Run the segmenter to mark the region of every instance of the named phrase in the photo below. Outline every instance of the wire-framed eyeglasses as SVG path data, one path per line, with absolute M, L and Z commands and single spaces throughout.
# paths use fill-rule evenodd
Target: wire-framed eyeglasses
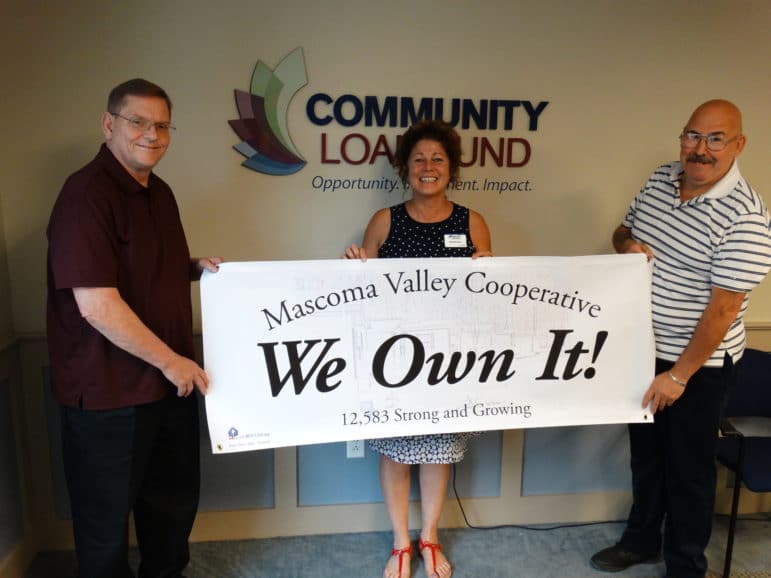
M 171 130 L 175 130 L 177 128 L 169 122 L 157 122 L 138 116 L 127 117 L 118 113 L 110 112 L 110 115 L 123 119 L 134 128 L 143 132 L 148 132 L 151 128 L 155 128 L 158 133 L 167 133 Z
M 724 150 L 729 143 L 739 138 L 740 134 L 731 138 L 726 138 L 726 134 L 720 133 L 701 134 L 695 131 L 684 131 L 679 137 L 681 145 L 684 149 L 692 149 L 698 147 L 701 140 L 704 140 L 707 149 L 714 152 L 718 152 Z

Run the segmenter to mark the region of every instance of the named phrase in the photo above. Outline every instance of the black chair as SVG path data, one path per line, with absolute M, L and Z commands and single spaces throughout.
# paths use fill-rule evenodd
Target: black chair
M 735 477 L 723 576 L 729 578 L 740 490 L 742 483 L 753 492 L 771 492 L 771 353 L 748 348 L 737 367 L 736 383 L 729 393 L 723 421 L 720 428 L 722 436 L 718 441 L 717 460 L 735 473 Z

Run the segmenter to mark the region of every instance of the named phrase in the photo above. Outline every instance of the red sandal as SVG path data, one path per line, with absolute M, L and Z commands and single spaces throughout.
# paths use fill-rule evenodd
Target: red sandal
M 436 550 L 441 550 L 442 548 L 440 544 L 427 541 L 425 541 L 420 537 L 418 542 L 419 548 L 419 552 L 422 554 L 423 549 L 428 548 L 430 549 L 432 558 L 432 567 L 436 573 Z
M 393 548 L 390 554 L 391 556 L 398 555 L 398 572 L 399 578 L 402 576 L 403 558 L 404 555 L 408 555 L 411 561 L 413 550 L 411 544 L 406 547 L 399 549 Z

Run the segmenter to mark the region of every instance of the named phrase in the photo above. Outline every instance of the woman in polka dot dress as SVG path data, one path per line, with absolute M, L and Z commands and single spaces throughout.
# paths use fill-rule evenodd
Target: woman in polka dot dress
M 461 155 L 459 136 L 451 126 L 440 121 L 417 122 L 402 136 L 396 152 L 394 164 L 403 183 L 411 188 L 412 197 L 404 203 L 377 211 L 370 220 L 361 246 L 354 244 L 346 249 L 344 257 L 351 259 L 384 258 L 465 257 L 492 256 L 490 234 L 484 219 L 477 213 L 448 200 L 446 194 L 448 183 L 457 178 Z M 380 465 L 381 486 L 393 528 L 394 539 L 393 550 L 383 573 L 383 578 L 409 578 L 412 550 L 408 530 L 408 503 L 410 483 L 410 464 L 419 464 L 422 525 L 418 547 L 426 565 L 426 575 L 430 578 L 450 578 L 453 569 L 438 544 L 438 522 L 445 499 L 451 464 L 463 459 L 470 433 L 451 433 L 370 440 L 370 446 L 381 454 Z

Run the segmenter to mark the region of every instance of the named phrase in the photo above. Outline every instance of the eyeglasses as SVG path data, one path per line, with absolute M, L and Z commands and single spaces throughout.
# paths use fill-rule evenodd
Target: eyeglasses
M 727 140 L 724 134 L 720 133 L 703 134 L 693 131 L 684 131 L 679 137 L 681 146 L 686 149 L 690 149 L 697 148 L 702 139 L 705 141 L 706 147 L 709 151 L 718 152 L 724 150 L 729 143 L 739 138 L 740 134 Z
M 148 119 L 136 116 L 132 117 L 125 117 L 118 113 L 110 112 L 111 115 L 122 119 L 129 123 L 134 128 L 143 132 L 147 132 L 154 127 L 158 133 L 167 133 L 171 130 L 175 130 L 176 127 L 169 122 L 154 122 Z

